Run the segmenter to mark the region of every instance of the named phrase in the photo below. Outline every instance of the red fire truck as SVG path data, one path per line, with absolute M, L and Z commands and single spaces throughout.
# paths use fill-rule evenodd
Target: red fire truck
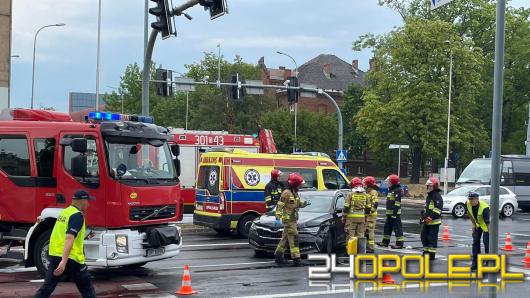
M 177 145 L 169 146 L 168 141 L 171 137 L 167 129 L 153 124 L 151 117 L 121 115 L 99 112 L 90 113 L 87 123 L 74 123 L 67 114 L 46 111 L 15 109 L 8 113 L 10 120 L 0 121 L 0 241 L 24 241 L 24 257 L 26 266 L 36 266 L 41 273 L 47 270 L 49 238 L 56 219 L 63 208 L 68 206 L 75 191 L 83 188 L 95 197 L 85 215 L 87 227 L 85 242 L 86 263 L 90 266 L 106 267 L 121 266 L 141 266 L 148 262 L 172 257 L 178 255 L 182 246 L 180 228 L 173 224 L 182 219 L 182 203 L 179 197 L 180 189 L 178 177 L 180 169 Z
M 173 141 L 180 146 L 180 159 L 183 170 L 185 169 L 180 177 L 181 189 L 181 197 L 184 203 L 184 213 L 193 213 L 195 201 L 195 186 L 199 162 L 200 162 L 200 155 L 205 152 L 212 149 L 239 149 L 253 153 L 277 153 L 276 147 L 270 130 L 262 129 L 258 135 L 253 135 L 231 134 L 225 131 L 201 131 L 185 130 L 181 128 L 175 128 L 170 130 L 174 136 Z

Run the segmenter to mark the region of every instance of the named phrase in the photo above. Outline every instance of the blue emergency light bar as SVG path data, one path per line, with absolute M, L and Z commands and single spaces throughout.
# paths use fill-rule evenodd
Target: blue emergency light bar
M 88 120 L 97 121 L 129 121 L 145 123 L 153 124 L 154 122 L 154 118 L 150 116 L 146 116 L 130 115 L 116 113 L 100 112 L 90 112 L 88 116 Z

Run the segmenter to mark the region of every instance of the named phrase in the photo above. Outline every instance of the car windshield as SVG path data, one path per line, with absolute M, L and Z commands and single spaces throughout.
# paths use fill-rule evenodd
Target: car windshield
M 167 143 L 163 142 L 162 144 L 155 142 L 153 144 L 145 143 L 118 143 L 107 140 L 105 143 L 107 148 L 109 171 L 115 174 L 122 175 L 120 179 L 129 180 L 147 181 L 152 180 L 176 180 L 176 172 L 172 156 Z M 118 173 L 119 169 L 123 170 L 122 174 Z
M 304 208 L 300 208 L 299 212 L 303 212 L 322 213 L 328 212 L 332 203 L 333 199 L 333 194 L 327 195 L 311 195 L 301 193 L 301 199 L 305 201 L 310 201 L 311 205 L 307 206 Z
M 471 162 L 465 169 L 460 176 L 457 183 L 476 183 L 489 184 L 491 179 L 491 160 L 487 159 L 476 159 Z
M 475 187 L 459 187 L 461 188 L 457 188 L 448 193 L 447 192 L 447 196 L 467 196 L 469 192 L 473 191 L 477 188 Z

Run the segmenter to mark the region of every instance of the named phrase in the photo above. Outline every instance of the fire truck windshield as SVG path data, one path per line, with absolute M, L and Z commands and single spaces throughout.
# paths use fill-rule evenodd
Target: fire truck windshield
M 108 157 L 109 171 L 111 175 L 127 182 L 150 184 L 159 184 L 163 182 L 176 182 L 177 180 L 175 167 L 169 147 L 167 143 L 159 140 L 149 141 L 145 144 L 145 139 L 138 139 L 138 143 L 132 142 L 116 142 L 111 139 L 105 141 Z

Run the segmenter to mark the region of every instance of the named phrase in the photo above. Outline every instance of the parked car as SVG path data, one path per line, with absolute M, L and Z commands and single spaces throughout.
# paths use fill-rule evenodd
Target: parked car
M 382 180 L 377 180 L 376 182 L 379 188 L 378 191 L 380 195 L 387 196 L 389 187 L 388 181 L 381 179 Z M 401 183 L 402 193 L 403 196 L 408 196 L 409 192 L 409 189 L 407 185 Z
M 484 185 L 467 185 L 455 189 L 442 197 L 444 201 L 442 213 L 448 213 L 453 215 L 454 217 L 461 218 L 467 213 L 465 204 L 466 204 L 468 193 L 473 191 L 479 193 L 479 198 L 490 204 L 490 186 Z M 511 217 L 518 208 L 517 196 L 509 189 L 501 186 L 500 189 L 499 211 L 501 216 L 506 217 Z
M 299 246 L 301 254 L 315 253 L 313 252 L 331 253 L 338 247 L 345 247 L 345 238 L 344 225 L 341 220 L 344 201 L 348 191 L 342 190 L 327 190 L 325 191 L 308 191 L 300 192 L 301 199 L 311 201 L 311 205 L 299 210 L 298 230 L 299 236 Z M 256 255 L 261 256 L 266 255 L 270 252 L 274 252 L 281 238 L 283 230 L 283 226 L 274 226 L 275 219 L 274 210 L 254 220 L 249 231 L 249 244 L 255 251 Z

